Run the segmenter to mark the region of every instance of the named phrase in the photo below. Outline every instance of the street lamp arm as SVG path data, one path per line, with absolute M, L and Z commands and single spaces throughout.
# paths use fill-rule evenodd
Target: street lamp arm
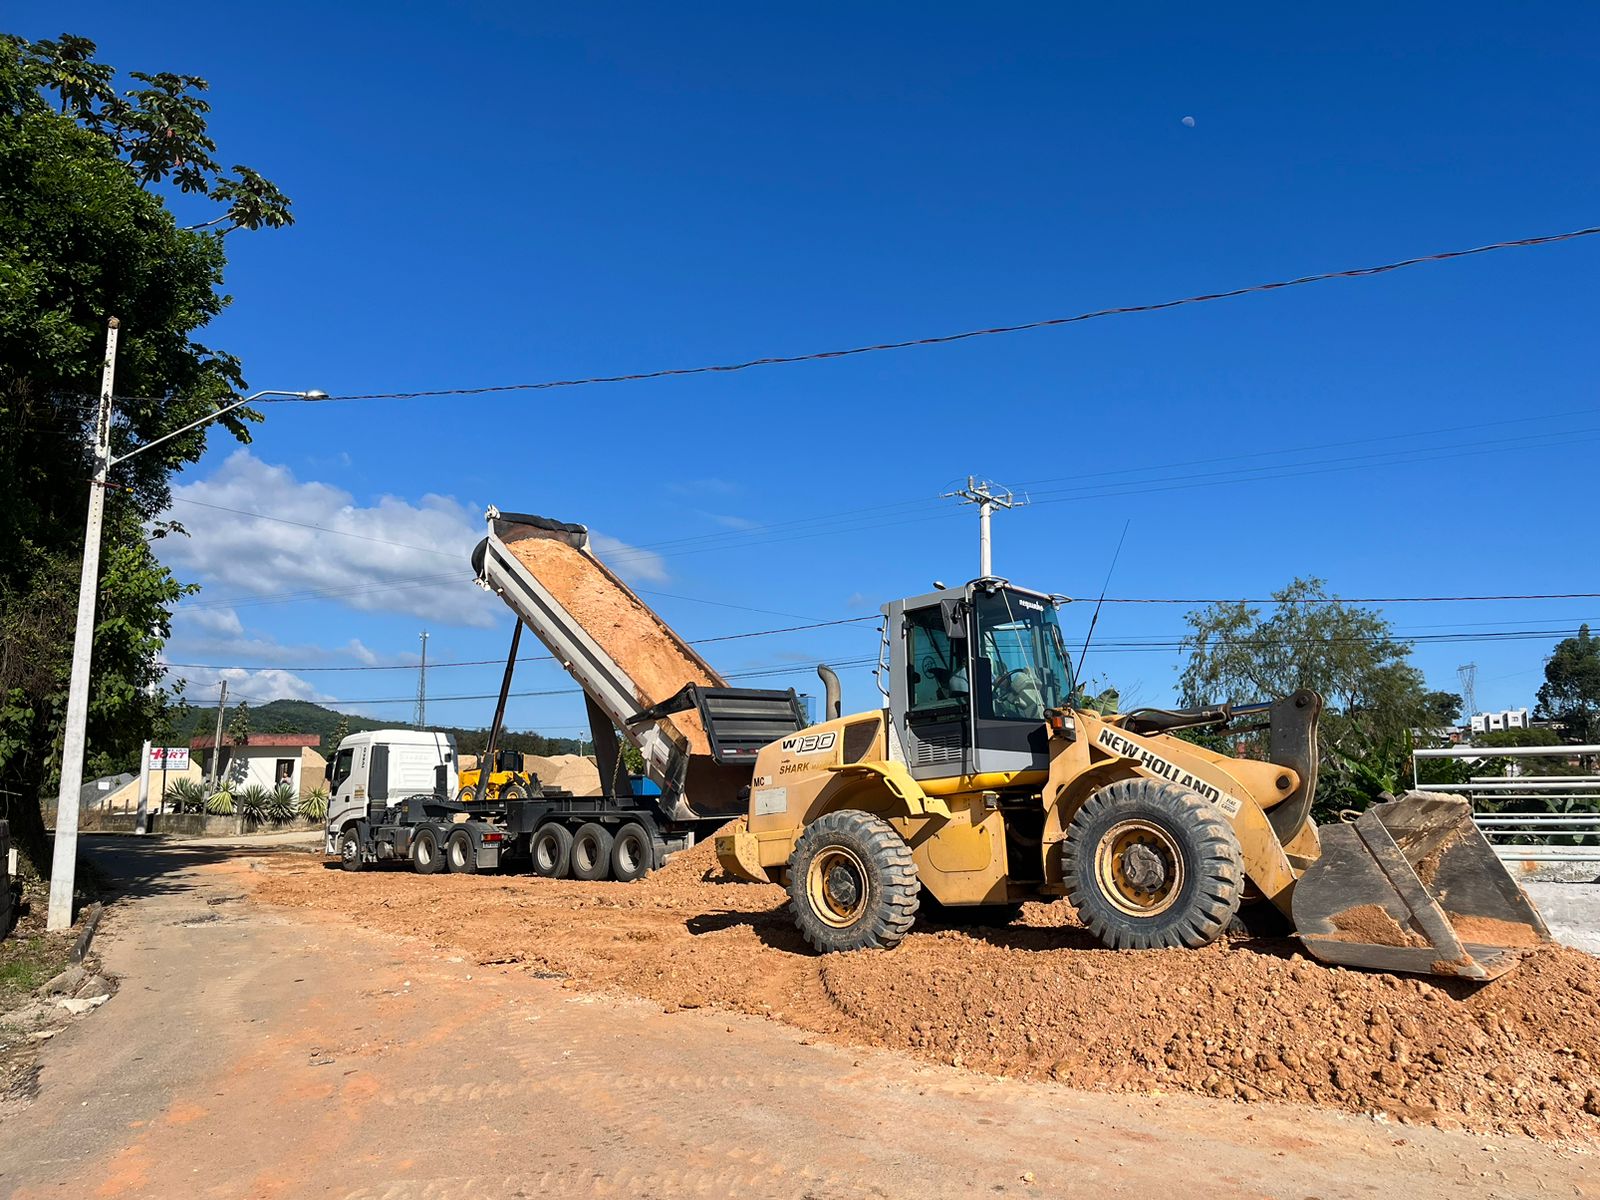
M 312 400 L 325 398 L 325 393 L 316 390 L 301 392 L 274 390 L 263 390 L 239 400 L 184 426 L 137 447 L 123 455 L 108 459 L 107 467 L 119 465 L 144 451 L 194 429 L 227 413 L 265 396 L 278 396 Z

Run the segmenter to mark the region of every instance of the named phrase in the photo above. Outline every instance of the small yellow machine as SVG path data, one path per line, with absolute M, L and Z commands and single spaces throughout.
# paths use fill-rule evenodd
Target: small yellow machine
M 500 801 L 526 798 L 534 794 L 536 787 L 532 774 L 525 770 L 523 755 L 518 751 L 494 750 L 494 765 L 489 775 L 487 791 L 483 787 L 481 766 L 459 771 L 456 799 L 458 803 L 470 803 L 478 801 Z
M 892 947 L 908 933 L 921 903 L 1004 918 L 1024 900 L 1066 898 L 1094 937 L 1110 948 L 1197 947 L 1221 936 L 1245 904 L 1269 904 L 1286 918 L 1311 952 L 1328 961 L 1382 969 L 1488 979 L 1510 969 L 1550 934 L 1474 825 L 1465 800 L 1417 793 L 1373 808 L 1352 824 L 1319 829 L 1309 816 L 1317 775 L 1318 696 L 1308 691 L 1263 704 L 1182 711 L 1144 709 L 1108 716 L 1081 706 L 1056 619 L 1057 598 L 990 578 L 885 605 L 885 708 L 847 717 L 839 712 L 837 681 L 828 670 L 828 720 L 767 745 L 757 756 L 746 816 L 715 847 L 727 871 L 787 886 L 799 929 L 818 951 Z M 1189 728 L 1267 731 L 1269 750 L 1264 761 L 1224 755 L 1172 735 Z

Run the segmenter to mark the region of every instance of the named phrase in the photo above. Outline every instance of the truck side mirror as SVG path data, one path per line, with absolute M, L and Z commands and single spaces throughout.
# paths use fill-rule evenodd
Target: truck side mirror
M 953 642 L 965 642 L 967 638 L 965 615 L 965 602 L 957 598 L 950 598 L 939 601 L 940 613 L 944 631 L 948 639 Z

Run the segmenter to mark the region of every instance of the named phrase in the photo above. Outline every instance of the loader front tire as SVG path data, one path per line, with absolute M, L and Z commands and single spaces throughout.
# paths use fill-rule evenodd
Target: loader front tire
M 1062 853 L 1062 881 L 1082 923 L 1096 939 L 1111 949 L 1198 947 L 1214 941 L 1230 924 L 1241 904 L 1244 876 L 1240 846 L 1233 829 L 1221 813 L 1194 792 L 1171 783 L 1138 779 L 1115 782 L 1088 798 L 1068 823 Z
M 921 890 L 910 848 L 887 820 L 861 811 L 845 810 L 824 814 L 805 828 L 789 860 L 789 893 L 799 931 L 811 946 L 823 953 L 871 948 L 888 949 L 898 944 L 914 925 Z

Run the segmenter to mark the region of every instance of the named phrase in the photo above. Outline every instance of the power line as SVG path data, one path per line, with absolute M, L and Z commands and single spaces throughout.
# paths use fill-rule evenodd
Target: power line
M 1152 303 L 1103 308 L 1073 315 L 932 336 L 792 355 L 769 356 L 736 362 L 680 368 L 666 368 L 626 374 L 550 380 L 518 384 L 330 396 L 314 399 L 290 397 L 263 399 L 261 403 L 324 403 L 332 401 L 405 399 L 531 391 L 639 381 L 704 374 L 737 372 L 759 367 L 828 360 L 873 353 L 947 344 L 976 338 L 1013 334 L 1121 315 L 1140 314 L 1334 280 L 1372 277 L 1414 266 L 1436 263 L 1504 250 L 1564 242 L 1600 234 L 1599 225 L 1556 234 L 1496 242 L 1470 248 L 1417 256 L 1373 266 L 1318 273 Z

